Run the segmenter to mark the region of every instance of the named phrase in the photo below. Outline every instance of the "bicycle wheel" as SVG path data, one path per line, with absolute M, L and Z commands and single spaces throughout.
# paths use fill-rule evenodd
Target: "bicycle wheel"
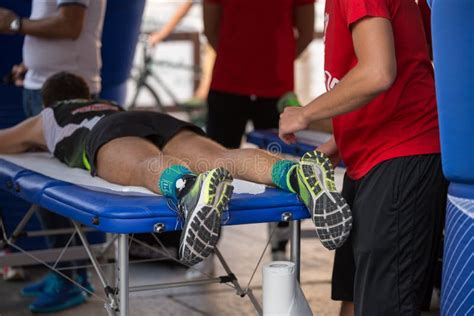
M 163 105 L 158 95 L 155 91 L 154 88 L 149 85 L 147 81 L 147 77 L 149 77 L 139 73 L 134 75 L 133 72 L 127 83 L 127 96 L 125 104 L 125 108 L 128 110 L 132 110 L 140 106 L 153 108 L 159 111 L 159 112 L 163 112 Z

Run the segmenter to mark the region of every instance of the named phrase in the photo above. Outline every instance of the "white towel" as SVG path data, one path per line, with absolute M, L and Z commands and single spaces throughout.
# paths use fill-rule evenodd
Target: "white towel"
M 0 155 L 0 158 L 22 167 L 52 178 L 98 191 L 112 191 L 118 193 L 130 195 L 158 195 L 143 187 L 129 186 L 123 186 L 111 183 L 98 177 L 92 177 L 88 171 L 76 168 L 71 168 L 59 161 L 48 153 L 24 153 L 13 155 Z M 254 194 L 261 194 L 265 192 L 265 186 L 263 185 L 241 180 L 234 180 L 234 193 L 241 194 L 245 193 Z

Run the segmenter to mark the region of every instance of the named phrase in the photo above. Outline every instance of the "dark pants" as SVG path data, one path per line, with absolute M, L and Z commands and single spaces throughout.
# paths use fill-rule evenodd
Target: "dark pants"
M 265 98 L 252 96 L 240 95 L 211 90 L 208 96 L 208 116 L 206 130 L 209 137 L 215 141 L 228 148 L 239 148 L 241 144 L 242 138 L 245 133 L 245 129 L 248 121 L 252 121 L 254 129 L 274 129 L 279 127 L 279 113 L 277 109 L 277 103 L 279 98 Z M 272 251 L 284 251 L 289 237 L 287 228 L 289 224 L 286 222 L 280 222 L 272 240 Z M 270 230 L 273 230 L 273 225 L 270 225 Z
M 337 300 L 354 301 L 355 315 L 420 315 L 423 304 L 432 291 L 436 264 L 441 244 L 442 225 L 446 201 L 448 182 L 444 179 L 441 169 L 441 160 L 439 155 L 421 155 L 392 159 L 381 163 L 361 179 L 355 181 L 346 176 L 344 180 L 343 195 L 351 207 L 353 215 L 353 227 L 350 238 L 341 248 L 337 249 L 335 257 L 332 284 L 332 299 Z
M 35 116 L 39 114 L 42 110 L 43 109 L 42 104 L 42 98 L 41 89 L 38 89 L 32 90 L 24 88 L 23 91 L 23 109 L 26 116 L 29 117 Z
M 276 105 L 279 98 L 264 98 L 233 94 L 210 90 L 208 97 L 208 116 L 206 130 L 209 137 L 227 148 L 240 148 L 242 137 L 245 132 L 245 128 L 249 119 L 253 124 L 255 129 L 269 129 L 278 128 L 279 122 L 279 114 Z

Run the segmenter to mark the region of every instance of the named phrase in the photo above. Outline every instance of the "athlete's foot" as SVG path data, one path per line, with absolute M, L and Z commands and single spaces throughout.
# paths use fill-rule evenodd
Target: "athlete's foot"
M 351 211 L 348 205 L 336 188 L 334 181 L 334 170 L 328 157 L 321 152 L 315 151 L 306 153 L 301 159 L 297 171 L 299 195 L 311 213 L 316 229 L 316 233 L 324 247 L 330 250 L 338 248 L 345 242 L 349 235 L 352 225 L 352 218 Z
M 193 265 L 203 260 L 211 254 L 219 239 L 221 223 L 221 214 L 227 207 L 233 191 L 232 178 L 231 174 L 224 168 L 217 168 L 201 174 L 197 177 L 192 187 L 179 201 L 179 208 L 185 218 L 185 222 L 181 236 L 179 253 L 179 257 L 182 262 L 187 265 Z

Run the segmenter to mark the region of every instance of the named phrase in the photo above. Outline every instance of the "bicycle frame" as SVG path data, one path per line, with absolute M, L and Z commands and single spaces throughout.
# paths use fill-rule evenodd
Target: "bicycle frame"
M 174 68 L 187 69 L 191 71 L 195 74 L 197 72 L 195 67 L 185 65 L 177 63 L 165 62 L 158 62 L 154 61 L 151 53 L 150 52 L 151 50 L 146 41 L 141 39 L 142 47 L 143 66 L 139 70 L 138 75 L 134 78 L 132 74 L 132 78 L 135 82 L 135 91 L 131 102 L 127 106 L 128 109 L 134 109 L 137 105 L 136 103 L 139 95 L 142 89 L 148 90 L 154 99 L 156 104 L 156 108 L 161 112 L 165 112 L 165 106 L 156 91 L 148 82 L 149 79 L 153 79 L 170 98 L 175 106 L 185 112 L 189 112 L 189 108 L 182 105 L 178 100 L 177 96 L 159 75 L 153 69 L 153 65 L 165 65 Z

